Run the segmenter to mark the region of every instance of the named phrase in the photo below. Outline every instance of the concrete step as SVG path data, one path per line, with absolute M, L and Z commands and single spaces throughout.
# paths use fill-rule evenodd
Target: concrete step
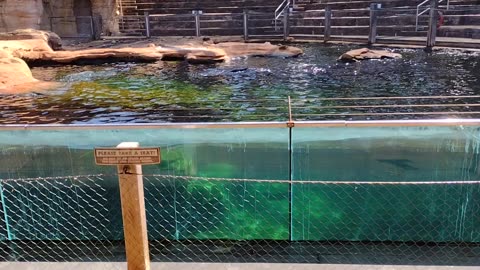
M 440 27 L 437 32 L 437 36 L 444 37 L 450 37 L 467 38 L 480 39 L 480 25 L 463 25 L 459 26 L 444 26 Z

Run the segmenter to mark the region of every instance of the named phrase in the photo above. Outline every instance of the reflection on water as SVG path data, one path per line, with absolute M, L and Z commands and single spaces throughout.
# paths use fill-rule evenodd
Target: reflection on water
M 2 123 L 100 123 L 147 122 L 228 121 L 269 120 L 285 120 L 287 115 L 285 98 L 290 95 L 294 100 L 294 112 L 298 119 L 376 119 L 391 118 L 404 119 L 458 116 L 457 111 L 474 113 L 463 114 L 459 117 L 476 117 L 478 98 L 471 98 L 387 100 L 325 100 L 325 98 L 375 97 L 430 96 L 460 96 L 480 94 L 480 74 L 478 53 L 465 53 L 444 51 L 428 54 L 420 50 L 396 50 L 405 56 L 400 60 L 384 60 L 355 63 L 337 63 L 336 58 L 351 46 L 300 45 L 305 51 L 305 56 L 293 59 L 265 58 L 237 58 L 228 63 L 213 65 L 191 65 L 181 62 L 162 62 L 151 64 L 108 64 L 97 66 L 74 66 L 34 68 L 33 73 L 39 79 L 65 81 L 65 87 L 46 93 L 33 93 L 22 95 L 3 95 L 0 100 Z M 433 112 L 442 114 L 424 115 L 412 114 L 416 112 Z M 402 104 L 394 108 L 381 105 Z M 431 106 L 431 104 L 443 104 L 448 106 Z

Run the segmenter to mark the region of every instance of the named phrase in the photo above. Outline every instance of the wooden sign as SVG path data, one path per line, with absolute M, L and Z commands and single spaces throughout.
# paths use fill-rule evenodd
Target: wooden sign
M 130 165 L 128 164 L 140 165 L 159 164 L 161 160 L 160 155 L 160 148 L 155 148 L 95 148 L 95 161 L 97 165 Z

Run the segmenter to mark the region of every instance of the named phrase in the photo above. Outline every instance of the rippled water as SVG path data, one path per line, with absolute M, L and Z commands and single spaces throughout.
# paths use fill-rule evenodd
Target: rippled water
M 404 55 L 402 60 L 380 60 L 346 64 L 335 61 L 340 54 L 355 47 L 343 46 L 325 46 L 320 44 L 300 45 L 305 51 L 305 55 L 295 59 L 267 58 L 237 58 L 225 64 L 192 66 L 182 62 L 161 62 L 153 64 L 136 64 L 126 63 L 91 66 L 42 67 L 33 69 L 34 77 L 45 80 L 60 80 L 66 84 L 62 88 L 43 93 L 0 96 L 1 113 L 0 123 L 100 123 L 155 122 L 224 121 L 286 120 L 288 116 L 287 96 L 292 96 L 292 109 L 295 119 L 325 120 L 340 119 L 408 119 L 416 118 L 477 117 L 480 112 L 477 106 L 480 100 L 480 63 L 479 53 L 466 53 L 454 51 L 442 51 L 428 54 L 420 50 L 394 50 Z M 350 99 L 360 97 L 389 97 L 373 99 Z M 410 98 L 425 96 L 436 98 Z M 453 98 L 451 96 L 475 96 Z M 391 97 L 411 97 L 395 99 Z

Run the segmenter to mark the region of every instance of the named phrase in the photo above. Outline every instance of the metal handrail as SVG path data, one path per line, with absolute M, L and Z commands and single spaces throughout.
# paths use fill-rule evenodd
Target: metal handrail
M 274 16 L 275 20 L 277 20 L 281 15 L 285 9 L 285 6 L 288 6 L 290 4 L 290 0 L 284 0 L 277 8 L 275 11 Z
M 275 11 L 274 15 L 274 19 L 275 29 L 277 28 L 277 21 L 285 12 L 289 8 L 291 4 L 291 0 L 284 0 L 277 8 Z
M 432 0 L 426 0 L 417 5 L 416 12 L 416 18 L 415 27 L 415 31 L 418 31 L 419 17 L 430 10 L 430 7 L 427 8 L 420 12 L 420 7 L 430 2 Z M 449 10 L 449 4 L 450 0 L 447 0 L 447 10 Z M 439 3 L 443 2 L 445 0 L 439 0 L 438 4 Z
M 289 121 L 279 121 L 275 122 L 233 122 L 211 123 L 207 122 L 189 123 L 164 123 L 132 124 L 27 124 L 23 125 L 19 124 L 14 124 L 0 125 L 0 132 L 9 131 L 30 131 L 34 130 L 51 131 L 74 130 L 118 130 L 151 129 L 207 129 L 230 128 L 239 128 L 243 129 L 252 128 L 280 128 L 287 127 Z M 364 120 L 360 121 L 340 120 L 310 121 L 294 121 L 296 127 L 388 127 L 429 126 L 480 126 L 480 119 L 466 119 L 448 118 L 445 119 L 409 120 Z

